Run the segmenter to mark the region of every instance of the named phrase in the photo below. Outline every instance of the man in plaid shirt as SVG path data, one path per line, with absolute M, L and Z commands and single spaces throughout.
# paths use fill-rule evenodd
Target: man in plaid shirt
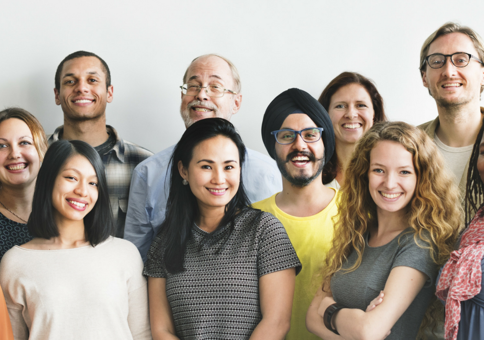
M 106 124 L 105 110 L 107 104 L 113 100 L 113 88 L 109 68 L 105 61 L 94 53 L 83 51 L 78 51 L 69 55 L 59 64 L 55 76 L 55 98 L 56 104 L 61 106 L 64 114 L 64 125 L 57 128 L 48 140 L 50 144 L 60 139 L 85 141 L 96 149 L 104 163 L 111 205 L 116 227 L 116 237 L 123 238 L 131 178 L 134 168 L 141 162 L 153 154 L 150 151 L 120 138 L 114 128 Z

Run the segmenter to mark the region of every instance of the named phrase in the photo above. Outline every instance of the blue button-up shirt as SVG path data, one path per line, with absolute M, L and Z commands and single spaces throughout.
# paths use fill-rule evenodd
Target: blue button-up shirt
M 175 147 L 175 144 L 140 163 L 135 169 L 132 175 L 124 237 L 136 245 L 144 261 L 152 241 L 156 235 L 165 217 L 166 204 L 169 194 L 171 168 L 169 163 Z M 282 191 L 282 182 L 281 175 L 274 160 L 256 151 L 247 149 L 247 157 L 242 169 L 242 174 L 247 195 L 251 202 L 257 202 L 273 195 L 278 192 Z

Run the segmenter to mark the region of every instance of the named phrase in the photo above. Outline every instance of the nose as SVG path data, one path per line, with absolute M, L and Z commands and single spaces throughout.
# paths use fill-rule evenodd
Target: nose
M 206 101 L 210 99 L 210 98 L 207 93 L 207 89 L 206 87 L 202 87 L 199 92 L 196 96 L 195 98 L 196 98 L 200 101 Z
M 298 150 L 303 150 L 307 148 L 307 144 L 302 138 L 300 134 L 296 134 L 296 138 L 294 142 L 293 143 L 293 148 L 297 149 Z
M 385 184 L 386 188 L 390 190 L 396 188 L 397 184 L 397 179 L 396 174 L 392 173 L 394 172 L 390 172 L 386 175 L 385 180 Z
M 212 173 L 212 181 L 211 179 L 212 184 L 223 184 L 225 181 L 225 175 L 223 169 L 218 168 L 214 168 L 213 172 Z
M 89 185 L 89 184 L 81 180 L 82 181 L 79 181 L 74 191 L 75 194 L 81 196 L 79 197 L 83 197 L 87 196 L 87 185 Z
M 346 111 L 345 113 L 345 117 L 349 119 L 352 119 L 357 117 L 358 115 L 358 111 L 354 105 L 350 105 Z
M 447 78 L 451 78 L 455 76 L 456 74 L 456 69 L 457 69 L 451 60 L 451 57 L 446 57 L 446 62 L 442 68 L 442 75 L 446 76 Z
M 11 144 L 10 151 L 9 155 L 11 159 L 15 159 L 20 158 L 21 155 L 20 148 L 19 146 L 15 144 Z
M 88 83 L 83 79 L 79 79 L 76 85 L 75 89 L 77 92 L 84 93 L 88 91 Z

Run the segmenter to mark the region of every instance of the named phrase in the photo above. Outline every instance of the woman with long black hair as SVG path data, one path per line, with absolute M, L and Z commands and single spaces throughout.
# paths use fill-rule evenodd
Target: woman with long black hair
M 5 295 L 15 339 L 41 340 L 46 339 L 151 339 L 148 317 L 147 292 L 146 280 L 142 275 L 142 260 L 135 246 L 127 241 L 112 237 L 114 227 L 103 164 L 97 152 L 85 142 L 60 140 L 52 144 L 46 154 L 36 182 L 32 211 L 27 226 L 34 239 L 22 245 L 14 247 L 7 252 L 0 263 L 0 283 Z
M 231 123 L 222 118 L 211 118 L 196 122 L 188 128 L 175 148 L 172 158 L 170 190 L 166 218 L 150 249 L 144 272 L 149 278 L 150 319 L 154 339 L 283 339 L 289 328 L 296 272 L 300 269 L 300 263 L 283 227 L 273 215 L 250 208 L 244 189 L 241 172 L 246 153 L 244 144 Z

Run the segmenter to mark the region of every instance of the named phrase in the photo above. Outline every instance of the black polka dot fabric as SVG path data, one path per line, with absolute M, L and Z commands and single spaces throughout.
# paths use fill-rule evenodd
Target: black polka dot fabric
M 6 217 L 0 213 L 0 260 L 7 251 L 16 245 L 21 245 L 31 240 L 32 238 L 29 233 L 26 224 L 19 223 L 11 220 Z
M 249 339 L 253 331 L 262 318 L 259 297 L 259 278 L 264 275 L 296 266 L 296 271 L 300 271 L 301 265 L 283 226 L 273 215 L 248 208 L 236 217 L 234 228 L 228 237 L 230 230 L 229 226 L 221 227 L 209 234 L 194 225 L 184 259 L 185 272 L 170 274 L 165 269 L 163 256 L 166 246 L 163 231 L 156 237 L 148 253 L 148 259 L 145 265 L 144 274 L 153 277 L 166 278 L 166 293 L 172 312 L 177 336 L 181 339 Z

